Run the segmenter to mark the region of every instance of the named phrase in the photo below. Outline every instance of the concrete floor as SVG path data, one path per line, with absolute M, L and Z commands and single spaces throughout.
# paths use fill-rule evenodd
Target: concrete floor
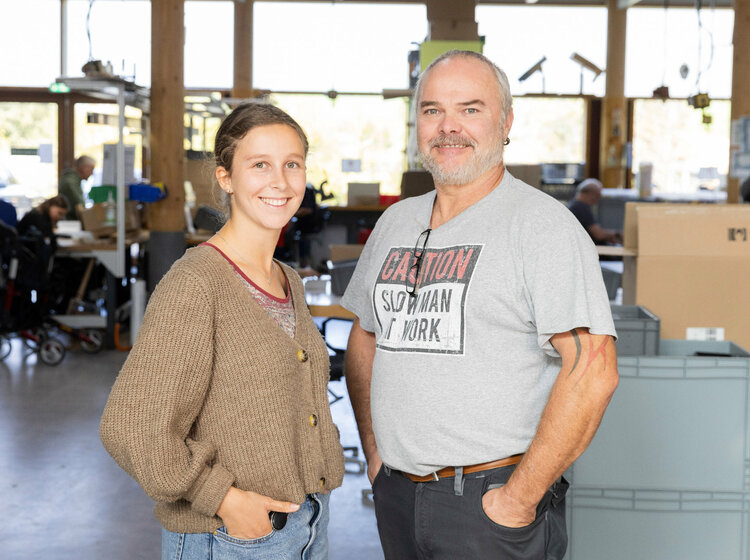
M 62 363 L 55 367 L 45 366 L 15 339 L 12 352 L 0 365 L 0 519 L 0 557 L 4 560 L 27 560 L 41 558 L 60 560 L 127 560 L 160 558 L 160 528 L 152 513 L 153 503 L 133 480 L 120 469 L 104 450 L 98 438 L 99 418 L 114 380 L 126 356 L 122 351 L 104 351 L 94 356 L 85 354 L 79 349 L 71 349 Z M 372 504 L 363 503 L 361 490 L 370 486 L 364 474 L 346 474 L 343 487 L 332 493 L 330 534 L 330 560 L 381 560 L 383 556 L 378 539 Z M 334 420 L 340 428 L 344 446 L 359 443 L 350 403 L 346 398 L 332 406 Z M 330 387 L 337 393 L 346 394 L 344 382 L 333 382 Z

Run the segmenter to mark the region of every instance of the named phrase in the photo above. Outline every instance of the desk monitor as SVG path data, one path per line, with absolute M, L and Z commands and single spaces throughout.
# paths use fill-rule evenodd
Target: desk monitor
M 350 182 L 348 185 L 348 206 L 376 206 L 379 204 L 380 190 L 380 183 L 362 183 Z
M 401 189 L 401 193 L 400 197 L 402 200 L 407 198 L 424 194 L 434 189 L 434 182 L 432 176 L 428 171 L 420 170 L 409 170 L 402 173 Z

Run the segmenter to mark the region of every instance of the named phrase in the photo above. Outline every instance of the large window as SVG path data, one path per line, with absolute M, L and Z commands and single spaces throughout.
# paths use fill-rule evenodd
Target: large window
M 568 98 L 525 97 L 514 99 L 514 122 L 510 134 L 511 142 L 505 151 L 505 160 L 510 164 L 563 163 L 577 163 L 585 161 L 586 129 L 586 101 L 581 98 Z
M 352 4 L 332 3 L 254 2 L 253 87 L 282 91 L 307 91 L 380 92 L 384 89 L 408 87 L 408 52 L 416 47 L 411 42 L 423 42 L 427 32 L 425 5 Z
M 149 86 L 151 75 L 151 4 L 150 0 L 106 1 L 98 1 L 90 4 L 88 0 L 66 0 L 68 25 L 67 34 L 68 43 L 67 72 L 69 76 L 82 76 L 82 66 L 90 59 L 100 60 L 104 63 L 111 63 L 113 73 L 135 81 L 138 85 Z M 26 2 L 32 6 L 36 2 Z
M 184 83 L 187 88 L 231 89 L 233 82 L 233 58 L 234 20 L 233 1 L 186 1 L 184 5 L 185 13 L 185 34 Z
M 406 89 L 409 84 L 408 52 L 416 48 L 413 42 L 422 42 L 427 34 L 426 10 L 424 5 L 411 5 L 275 2 L 254 2 L 253 87 L 277 91 L 271 98 L 300 122 L 310 138 L 311 150 L 308 162 L 308 179 L 316 185 L 328 179 L 327 190 L 335 194 L 337 203 L 346 203 L 347 184 L 351 182 L 379 182 L 382 194 L 398 194 L 405 163 L 404 147 L 406 142 L 407 102 L 405 98 L 385 100 L 379 95 L 339 95 L 333 100 L 324 95 L 295 95 L 288 92 L 345 92 L 380 93 L 384 89 Z
M 57 190 L 58 114 L 58 106 L 53 103 L 30 103 L 0 102 L 0 197 L 13 203 L 19 212 L 19 217 L 37 203 L 56 194 Z
M 664 84 L 669 87 L 670 96 L 684 98 L 699 92 L 708 93 L 715 98 L 731 98 L 732 54 L 732 42 L 734 19 L 734 11 L 726 9 L 708 10 L 681 9 L 629 8 L 627 19 L 627 39 L 625 95 L 629 97 L 650 97 L 654 89 Z M 683 64 L 687 72 L 684 78 L 679 74 Z
M 75 123 L 75 156 L 88 155 L 94 158 L 97 163 L 93 176 L 83 185 L 85 193 L 93 186 L 102 184 L 103 144 L 116 144 L 118 140 L 118 132 L 117 128 L 118 110 L 117 104 L 109 103 L 94 104 L 78 103 L 75 107 L 74 115 Z M 136 179 L 141 178 L 142 162 L 143 133 L 140 123 L 142 112 L 137 108 L 125 106 L 126 125 L 124 131 L 124 144 L 135 145 L 135 155 L 134 170 Z
M 334 102 L 323 95 L 302 95 L 276 94 L 271 100 L 298 120 L 308 135 L 310 143 L 310 153 L 308 159 L 308 180 L 317 186 L 324 180 L 328 180 L 327 190 L 336 196 L 335 202 L 345 205 L 348 182 L 379 182 L 381 194 L 399 194 L 402 171 L 405 167 L 404 147 L 406 134 L 407 104 L 404 99 L 383 100 L 376 96 L 339 96 Z M 358 165 L 348 166 L 344 160 L 359 161 L 360 171 L 351 171 Z
M 653 165 L 652 183 L 656 192 L 665 193 L 677 193 L 694 192 L 699 188 L 715 189 L 725 185 L 729 153 L 730 101 L 713 101 L 707 111 L 712 115 L 713 121 L 710 125 L 703 124 L 701 111 L 692 108 L 683 100 L 636 100 L 634 110 L 633 171 L 638 172 L 641 163 L 647 162 Z
M 60 73 L 60 0 L 49 0 L 19 1 L 5 0 L 0 3 L 0 68 L 0 86 L 20 86 L 31 87 L 48 86 Z
M 504 70 L 508 76 L 512 93 L 518 95 L 529 93 L 559 93 L 572 94 L 581 92 L 581 66 L 570 58 L 574 51 L 604 70 L 606 64 L 607 16 L 606 8 L 529 6 L 481 6 L 476 7 L 476 18 L 479 25 L 479 34 L 485 37 L 484 53 Z M 603 74 L 594 80 L 594 74 L 588 70 L 583 70 L 583 93 L 603 96 L 605 87 Z M 545 56 L 546 60 L 542 65 L 542 73 L 537 72 L 523 82 L 518 79 Z

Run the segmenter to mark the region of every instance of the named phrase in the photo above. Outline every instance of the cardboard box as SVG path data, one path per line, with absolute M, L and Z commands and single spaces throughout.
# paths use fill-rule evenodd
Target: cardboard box
M 426 3 L 426 11 L 427 19 L 431 22 L 438 19 L 475 19 L 475 2 L 458 2 L 455 0 L 432 0 Z
M 430 21 L 429 30 L 429 36 L 431 40 L 476 40 L 478 37 L 478 25 L 476 21 L 472 20 L 448 19 Z
M 80 216 L 83 229 L 91 232 L 95 238 L 106 237 L 116 232 L 116 225 L 107 222 L 107 211 L 108 203 L 98 203 L 81 211 Z M 140 214 L 137 203 L 133 201 L 127 201 L 125 215 L 125 231 L 137 231 L 140 227 Z
M 645 306 L 661 319 L 661 333 L 664 338 L 684 339 L 688 328 L 709 329 L 724 329 L 724 338 L 745 347 L 750 347 L 750 300 L 747 296 L 747 288 L 750 277 L 750 207 L 740 205 L 652 204 L 637 207 L 637 259 L 635 299 L 638 305 Z
M 329 259 L 332 261 L 337 261 L 358 259 L 364 249 L 364 245 L 360 244 L 331 244 L 329 247 Z

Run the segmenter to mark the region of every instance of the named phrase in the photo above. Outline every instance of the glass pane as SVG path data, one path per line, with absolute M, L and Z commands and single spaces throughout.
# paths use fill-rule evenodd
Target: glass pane
M 564 163 L 579 163 L 585 161 L 585 145 L 586 101 L 580 98 L 567 98 L 561 99 L 524 97 L 514 99 L 514 121 L 510 134 L 511 142 L 505 150 L 505 158 L 508 164 Z
M 231 88 L 233 84 L 233 62 L 234 18 L 233 3 L 229 1 L 189 1 L 185 2 L 185 50 L 184 79 L 185 87 L 194 88 Z
M 91 187 L 102 184 L 103 144 L 116 144 L 118 140 L 117 126 L 118 108 L 117 104 L 93 104 L 77 103 L 74 110 L 74 120 L 75 140 L 74 144 L 75 156 L 87 155 L 93 157 L 97 164 L 92 176 L 82 184 L 85 196 Z M 135 145 L 135 155 L 134 172 L 136 180 L 142 178 L 142 157 L 143 133 L 140 120 L 142 116 L 141 110 L 133 107 L 125 106 L 126 125 L 124 132 L 124 144 Z
M 184 123 L 188 133 L 185 144 L 185 149 L 200 152 L 205 152 L 209 153 L 213 151 L 215 136 L 222 119 L 218 117 L 208 116 L 189 112 L 184 115 Z
M 57 194 L 58 115 L 58 105 L 51 103 L 30 103 L 0 102 L 0 197 L 14 204 L 20 217 L 34 205 Z
M 60 75 L 60 0 L 39 0 L 23 2 L 5 0 L 0 3 L 0 54 L 0 86 L 48 86 Z
M 479 34 L 485 37 L 484 53 L 507 73 L 513 95 L 529 93 L 581 93 L 581 66 L 569 58 L 575 51 L 602 69 L 606 67 L 607 8 L 527 6 L 483 6 L 476 7 L 476 18 L 479 25 Z M 594 73 L 583 69 L 583 93 L 603 96 L 605 87 L 604 74 L 595 79 Z M 518 79 L 545 56 L 546 60 L 542 66 L 542 73 L 537 72 L 522 82 Z
M 328 180 L 325 190 L 336 195 L 336 199 L 326 204 L 345 204 L 348 182 L 380 182 L 380 194 L 398 194 L 405 160 L 404 152 L 406 137 L 407 103 L 404 99 L 384 100 L 377 96 L 339 96 L 334 102 L 323 95 L 299 95 L 277 94 L 271 97 L 273 102 L 288 112 L 298 121 L 307 134 L 310 142 L 310 153 L 308 159 L 308 181 L 317 186 L 324 180 Z M 361 171 L 342 171 L 343 160 L 360 161 Z
M 425 5 L 393 5 L 274 2 L 254 2 L 254 22 L 253 85 L 257 88 L 279 91 L 327 91 L 333 89 L 346 92 L 380 92 L 384 89 L 408 87 L 407 51 L 415 49 L 411 42 L 423 42 L 427 32 L 426 11 Z
M 641 163 L 648 162 L 653 164 L 652 182 L 654 191 L 660 193 L 692 193 L 700 188 L 712 189 L 725 188 L 729 155 L 730 101 L 713 101 L 706 111 L 714 119 L 711 125 L 705 125 L 702 121 L 702 112 L 691 107 L 683 100 L 636 100 L 634 110 L 633 172 L 637 172 Z
M 732 43 L 734 15 L 733 10 L 701 10 L 699 19 L 697 10 L 671 8 L 667 11 L 653 8 L 630 8 L 628 12 L 627 33 L 625 96 L 630 97 L 651 97 L 654 89 L 664 84 L 668 86 L 671 97 L 686 97 L 699 92 L 708 92 L 712 97 L 731 98 L 732 55 Z M 687 65 L 688 73 L 684 79 L 680 74 L 680 66 Z
M 151 70 L 151 2 L 147 0 L 110 1 L 102 0 L 93 3 L 89 16 L 89 2 L 85 0 L 67 0 L 68 42 L 67 73 L 71 76 L 82 76 L 82 67 L 91 57 L 104 63 L 111 62 L 113 73 L 144 86 L 150 86 Z M 87 34 L 87 16 L 89 17 L 90 44 Z

